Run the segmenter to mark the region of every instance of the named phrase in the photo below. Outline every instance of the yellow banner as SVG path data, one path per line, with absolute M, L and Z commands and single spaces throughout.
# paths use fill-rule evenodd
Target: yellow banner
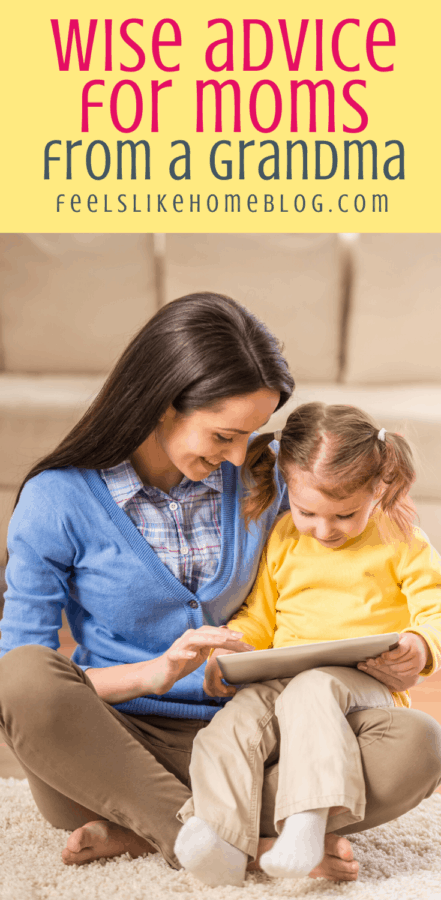
M 352 232 L 439 231 L 439 155 L 438 43 L 441 23 L 440 5 L 425 1 L 416 5 L 396 0 L 380 2 L 262 2 L 183 3 L 176 0 L 161 4 L 74 1 L 62 4 L 43 0 L 37 4 L 8 4 L 2 15 L 1 55 L 4 87 L 1 231 L 104 232 Z

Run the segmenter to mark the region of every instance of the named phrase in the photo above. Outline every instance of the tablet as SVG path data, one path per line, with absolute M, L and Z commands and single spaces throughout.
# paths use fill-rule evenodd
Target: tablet
M 292 677 L 305 670 L 329 665 L 355 667 L 357 663 L 380 655 L 384 652 L 396 648 L 399 637 L 399 633 L 388 633 L 337 640 L 230 654 L 216 656 L 225 680 L 233 684 L 262 681 L 280 678 Z

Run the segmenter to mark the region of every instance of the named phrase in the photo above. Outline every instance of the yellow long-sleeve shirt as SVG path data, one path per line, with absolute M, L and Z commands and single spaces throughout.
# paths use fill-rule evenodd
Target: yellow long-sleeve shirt
M 243 640 L 261 649 L 390 632 L 413 632 L 422 636 L 428 644 L 432 657 L 421 674 L 431 675 L 441 665 L 441 559 L 417 527 L 411 541 L 385 543 L 380 536 L 375 515 L 370 519 L 364 532 L 336 549 L 323 547 L 315 538 L 300 534 L 294 526 L 291 514 L 287 513 L 275 527 L 266 545 L 253 589 L 244 604 L 229 623 L 230 628 L 244 632 Z M 392 691 L 396 706 L 410 706 L 409 693 Z

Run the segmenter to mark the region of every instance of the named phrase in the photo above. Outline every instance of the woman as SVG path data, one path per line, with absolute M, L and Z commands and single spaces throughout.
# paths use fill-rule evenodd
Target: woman
M 231 649 L 234 638 L 221 628 L 244 601 L 255 579 L 261 551 L 277 514 L 287 507 L 284 484 L 278 472 L 276 499 L 248 532 L 239 513 L 244 488 L 239 474 L 249 439 L 289 397 L 294 383 L 274 338 L 254 317 L 227 297 L 195 293 L 162 308 L 132 341 L 88 412 L 57 449 L 29 472 L 10 526 L 6 600 L 0 659 L 0 720 L 6 739 L 24 768 L 39 810 L 52 825 L 74 831 L 63 854 L 67 864 L 130 851 L 134 855 L 158 848 L 171 866 L 178 866 L 173 849 L 180 825 L 175 815 L 190 796 L 188 770 L 192 740 L 228 698 L 204 695 L 202 663 L 213 645 Z M 358 738 L 366 773 L 368 812 L 358 831 L 400 815 L 432 792 L 441 775 L 437 724 L 418 712 L 406 718 L 406 731 L 398 709 L 386 721 L 376 709 L 352 715 L 351 724 Z M 323 863 L 312 874 L 353 881 L 357 873 L 348 842 L 330 834 Z M 271 818 L 277 775 L 276 759 L 271 759 L 265 783 L 261 833 L 270 838 L 274 833 Z M 63 607 L 78 645 L 71 662 L 55 652 Z M 379 797 L 378 778 L 393 743 L 397 764 L 386 791 Z M 417 794 L 408 787 L 407 769 L 416 751 L 423 773 Z

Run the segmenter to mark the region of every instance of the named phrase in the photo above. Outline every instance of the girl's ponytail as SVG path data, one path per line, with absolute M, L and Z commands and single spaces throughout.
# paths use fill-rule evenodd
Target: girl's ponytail
M 415 515 L 415 508 L 408 494 L 415 477 L 414 463 L 411 449 L 405 438 L 396 433 L 386 432 L 383 439 L 379 442 L 381 446 L 381 463 L 380 478 L 385 487 L 379 502 L 378 506 L 405 537 L 409 537 Z
M 249 445 L 245 461 L 242 468 L 242 476 L 248 492 L 242 503 L 242 513 L 247 529 L 250 521 L 258 519 L 274 500 L 276 496 L 276 487 L 274 475 L 274 469 L 277 456 L 269 445 L 275 438 L 274 433 L 265 433 L 257 436 Z

